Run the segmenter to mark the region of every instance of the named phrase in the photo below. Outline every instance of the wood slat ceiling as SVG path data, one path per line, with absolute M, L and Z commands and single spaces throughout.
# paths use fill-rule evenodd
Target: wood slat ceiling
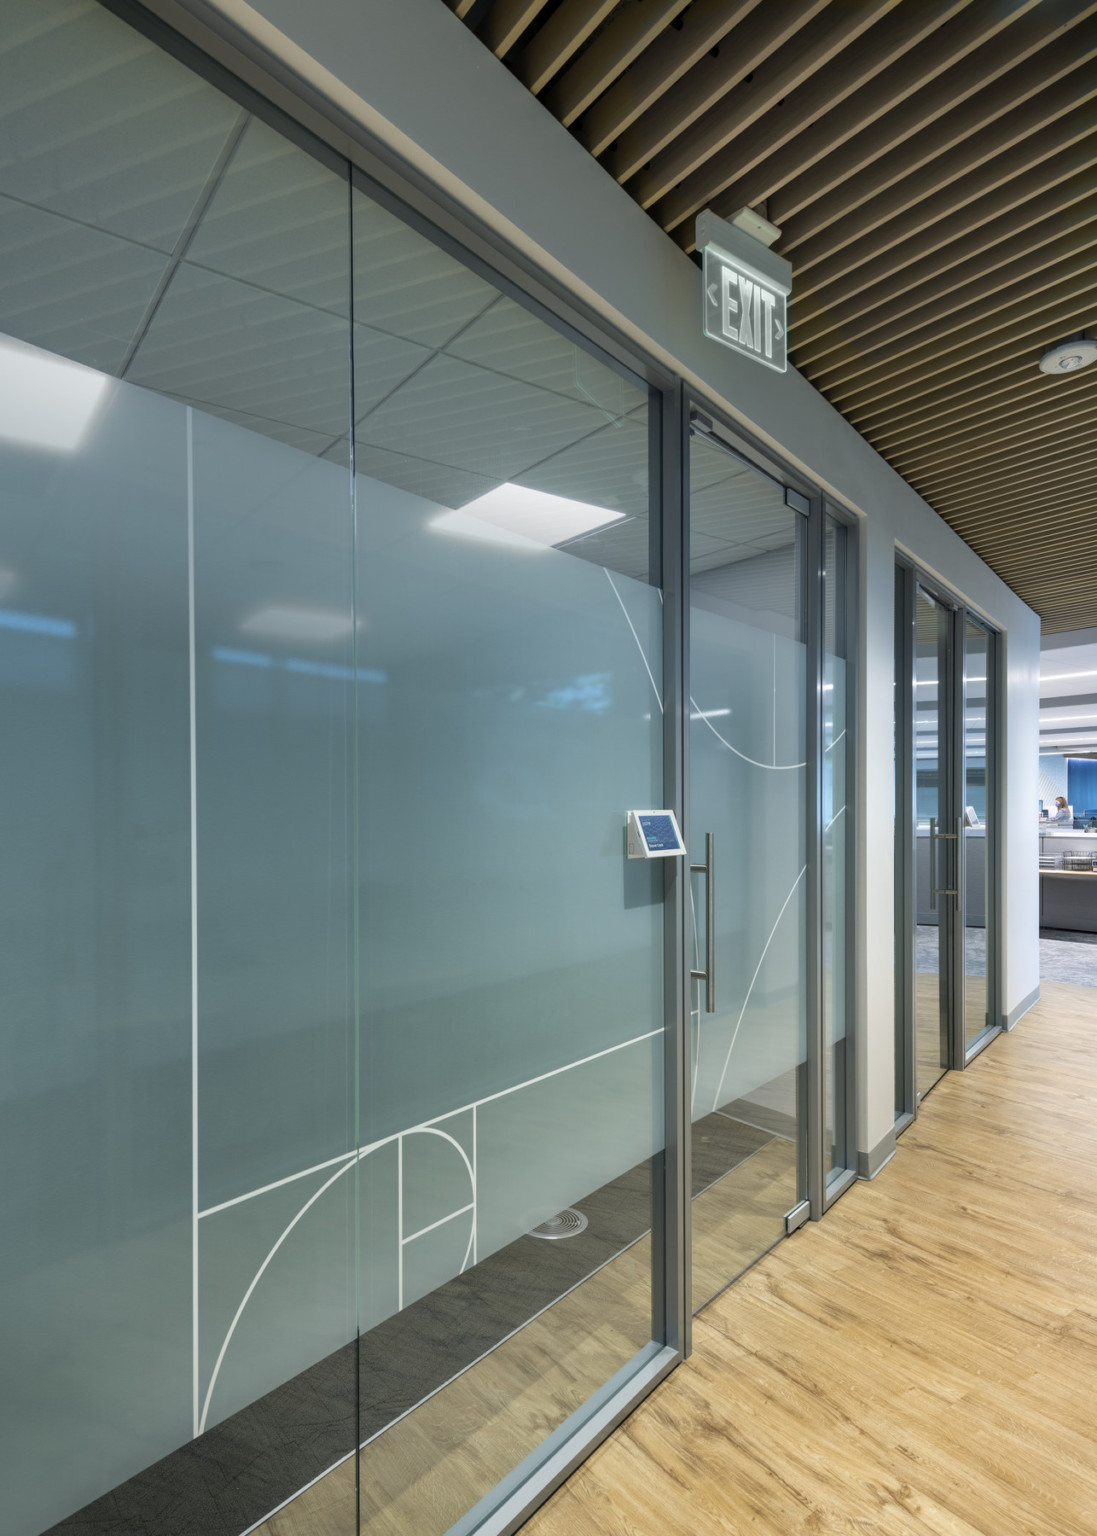
M 685 250 L 691 251 L 695 215 L 707 206 L 726 218 L 746 204 L 763 213 L 783 231 L 774 248 L 794 265 L 790 359 L 1055 632 L 1097 624 L 1097 367 L 1060 378 L 1042 375 L 1036 362 L 1050 345 L 1097 331 L 1097 0 L 448 0 L 457 14 Z

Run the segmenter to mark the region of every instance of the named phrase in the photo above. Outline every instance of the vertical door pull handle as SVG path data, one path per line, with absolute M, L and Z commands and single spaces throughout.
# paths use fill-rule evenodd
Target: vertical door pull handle
M 930 817 L 929 849 L 929 870 L 930 904 L 931 910 L 936 910 L 936 896 L 941 895 L 958 896 L 958 881 L 957 888 L 937 888 L 936 883 L 937 876 L 936 867 L 936 841 L 941 840 L 955 840 L 959 834 L 941 834 L 937 832 L 937 818 Z
M 705 840 L 705 864 L 690 864 L 691 873 L 705 874 L 706 930 L 706 970 L 691 970 L 691 979 L 706 981 L 706 993 L 705 1012 L 715 1013 L 715 931 L 714 908 L 714 835 L 707 832 Z

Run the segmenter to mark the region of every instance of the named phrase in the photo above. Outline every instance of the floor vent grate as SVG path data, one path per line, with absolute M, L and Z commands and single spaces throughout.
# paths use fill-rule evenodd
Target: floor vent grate
M 576 1209 L 568 1208 L 547 1219 L 529 1232 L 528 1236 L 550 1240 L 556 1240 L 573 1237 L 584 1231 L 588 1225 L 588 1218 Z

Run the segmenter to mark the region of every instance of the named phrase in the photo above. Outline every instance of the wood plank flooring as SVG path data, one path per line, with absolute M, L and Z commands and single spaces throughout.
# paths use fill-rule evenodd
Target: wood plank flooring
M 650 1237 L 644 1236 L 362 1449 L 361 1457 L 361 1528 L 374 1536 L 440 1536 L 650 1340 Z M 795 1144 L 776 1136 L 695 1197 L 694 1285 L 711 1295 L 780 1236 L 784 1213 L 796 1200 Z M 319 1480 L 257 1529 L 253 1536 L 351 1536 L 355 1529 L 355 1468 L 350 1459 Z
M 1094 1536 L 1097 1531 L 1097 990 L 1045 982 L 1043 1000 L 1011 1034 L 997 1039 L 964 1074 L 951 1074 L 937 1087 L 877 1180 L 855 1186 L 821 1224 L 811 1224 L 777 1248 L 697 1319 L 693 1354 L 523 1529 L 523 1536 L 942 1536 Z

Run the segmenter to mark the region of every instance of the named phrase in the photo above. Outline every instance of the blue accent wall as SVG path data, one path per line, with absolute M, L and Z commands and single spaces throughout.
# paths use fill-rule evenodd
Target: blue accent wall
M 1097 760 L 1067 758 L 1067 800 L 1073 807 L 1075 816 L 1081 816 L 1092 810 L 1097 810 Z

